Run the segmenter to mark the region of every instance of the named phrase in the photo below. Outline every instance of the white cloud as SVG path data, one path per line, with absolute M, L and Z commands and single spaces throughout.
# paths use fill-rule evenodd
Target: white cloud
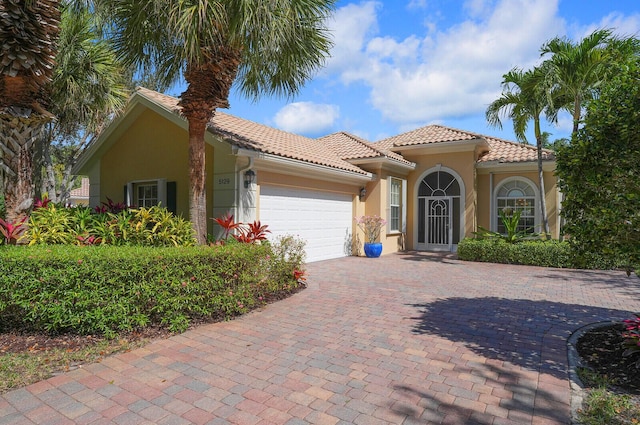
M 350 4 L 337 10 L 334 14 L 332 18 L 328 20 L 327 25 L 331 30 L 334 46 L 331 51 L 331 55 L 322 73 L 329 73 L 338 72 L 351 66 L 351 64 L 361 62 L 365 59 L 362 50 L 365 40 L 377 31 L 377 17 L 376 12 L 382 5 L 375 1 L 369 1 L 359 4 Z
M 344 83 L 361 82 L 370 88 L 369 102 L 387 119 L 399 125 L 433 121 L 481 113 L 499 94 L 502 75 L 515 66 L 527 68 L 539 62 L 539 48 L 551 36 L 564 33 L 564 22 L 557 15 L 557 0 L 471 0 L 465 5 L 470 18 L 454 26 L 423 34 L 415 34 L 402 40 L 385 37 L 376 37 L 378 3 L 372 2 L 350 5 L 337 11 L 332 27 L 338 36 L 328 72 L 338 74 Z M 527 25 L 522 24 L 525 16 Z
M 572 29 L 572 38 L 577 40 L 585 37 L 597 30 L 605 28 L 613 28 L 616 35 L 624 37 L 640 35 L 640 12 L 632 15 L 624 15 L 618 12 L 614 12 L 605 16 L 597 23 L 586 26 L 579 26 Z
M 276 113 L 274 120 L 277 127 L 283 130 L 299 134 L 318 134 L 324 131 L 330 130 L 339 116 L 339 107 L 334 105 L 324 104 L 319 104 L 311 102 L 295 102 L 285 106 Z

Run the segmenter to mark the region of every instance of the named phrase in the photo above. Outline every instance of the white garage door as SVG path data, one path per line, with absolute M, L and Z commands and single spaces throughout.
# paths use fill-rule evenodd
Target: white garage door
M 262 186 L 260 190 L 260 220 L 263 224 L 267 224 L 270 231 L 269 239 L 274 239 L 279 236 L 286 235 L 298 236 L 306 241 L 305 249 L 307 262 L 343 257 L 350 254 L 353 217 L 352 216 L 352 195 L 331 193 L 308 190 L 285 188 L 273 186 Z

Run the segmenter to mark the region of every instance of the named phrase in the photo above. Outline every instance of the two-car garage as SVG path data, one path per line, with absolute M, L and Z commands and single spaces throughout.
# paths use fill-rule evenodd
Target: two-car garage
M 259 218 L 261 222 L 268 225 L 271 232 L 268 239 L 272 239 L 285 235 L 294 235 L 306 241 L 307 262 L 343 257 L 351 254 L 351 247 L 353 223 L 353 194 L 338 193 L 270 185 L 264 185 L 260 187 L 259 206 Z

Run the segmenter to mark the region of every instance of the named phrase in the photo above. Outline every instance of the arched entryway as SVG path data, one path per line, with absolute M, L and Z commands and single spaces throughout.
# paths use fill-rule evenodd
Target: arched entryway
M 436 167 L 425 172 L 418 185 L 416 192 L 417 203 L 416 249 L 421 250 L 446 251 L 455 251 L 464 231 L 464 185 L 459 175 L 447 167 Z

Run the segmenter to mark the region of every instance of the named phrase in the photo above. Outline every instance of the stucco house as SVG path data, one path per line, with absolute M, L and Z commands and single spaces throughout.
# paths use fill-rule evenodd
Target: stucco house
M 308 262 L 361 253 L 363 237 L 353 221 L 356 216 L 377 214 L 388 220 L 382 235 L 383 254 L 403 250 L 455 250 L 458 242 L 481 226 L 501 231 L 498 210 L 505 207 L 523 210 L 521 227 L 540 226 L 539 203 L 542 195 L 546 198 L 551 235 L 557 238 L 559 230 L 559 194 L 554 174 L 555 162 L 552 152 L 544 151 L 545 193 L 540 193 L 537 182 L 536 148 L 530 146 L 436 125 L 430 125 L 374 143 L 343 132 L 313 139 L 279 130 L 217 111 L 206 132 L 207 215 L 214 218 L 230 211 L 240 222 L 259 220 L 270 227 L 272 237 L 288 234 L 297 235 L 306 240 Z M 107 128 L 80 158 L 74 172 L 90 177 L 90 206 L 98 205 L 108 197 L 138 206 L 163 205 L 182 216 L 188 217 L 188 124 L 179 114 L 178 99 L 140 87 L 134 94 L 126 111 Z

